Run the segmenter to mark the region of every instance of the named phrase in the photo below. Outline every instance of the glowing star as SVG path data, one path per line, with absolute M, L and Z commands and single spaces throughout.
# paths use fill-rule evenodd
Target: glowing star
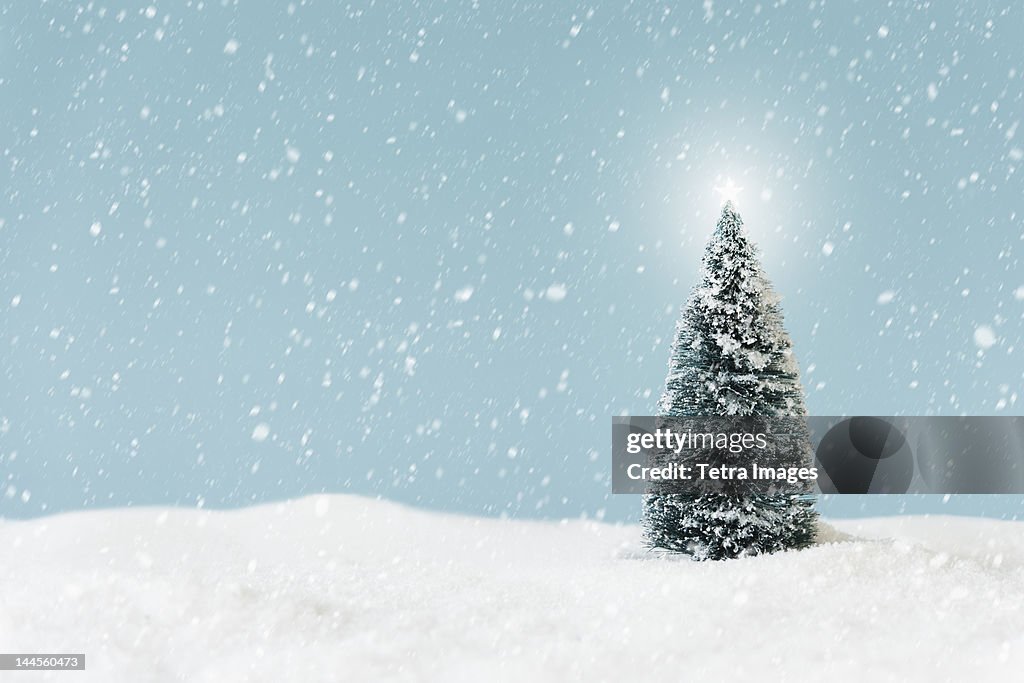
M 728 178 L 724 186 L 720 187 L 715 187 L 714 191 L 720 194 L 722 197 L 723 202 L 735 202 L 743 188 L 735 185 L 731 178 Z

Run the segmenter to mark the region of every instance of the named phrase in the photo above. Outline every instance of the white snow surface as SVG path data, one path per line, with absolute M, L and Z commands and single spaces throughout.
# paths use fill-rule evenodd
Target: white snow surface
M 4 652 L 85 652 L 86 672 L 5 673 L 4 681 L 525 681 L 656 681 L 807 680 L 851 681 L 1016 680 L 1024 666 L 1024 522 L 944 517 L 906 517 L 838 521 L 822 527 L 819 545 L 804 551 L 721 562 L 696 563 L 676 556 L 656 556 L 641 549 L 639 527 L 581 521 L 549 522 L 484 519 L 429 512 L 354 496 L 335 494 L 231 511 L 140 508 L 69 513 L 28 521 L 0 521 L 0 643 Z

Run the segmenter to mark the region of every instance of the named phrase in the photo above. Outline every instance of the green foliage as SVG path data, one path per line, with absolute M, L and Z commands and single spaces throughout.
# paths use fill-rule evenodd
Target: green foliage
M 658 404 L 658 415 L 677 417 L 696 416 L 801 416 L 807 413 L 790 339 L 784 329 L 780 304 L 759 263 L 756 247 L 752 244 L 732 203 L 728 201 L 705 251 L 701 280 L 688 299 L 676 327 L 665 391 Z M 649 547 L 690 554 L 696 559 L 721 559 L 806 547 L 814 541 L 816 513 L 812 496 L 803 493 L 753 494 L 740 498 L 705 492 L 698 494 L 647 495 L 644 500 L 644 529 Z

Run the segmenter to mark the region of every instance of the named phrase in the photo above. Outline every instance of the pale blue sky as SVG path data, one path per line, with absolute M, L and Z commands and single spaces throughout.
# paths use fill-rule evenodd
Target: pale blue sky
M 348 491 L 463 512 L 553 517 L 602 514 L 611 520 L 636 518 L 639 500 L 608 495 L 610 415 L 651 413 L 662 387 L 676 311 L 687 296 L 720 201 L 712 189 L 731 177 L 743 189 L 737 201 L 783 301 L 813 414 L 1021 414 L 1022 226 L 1022 87 L 1024 7 L 1003 3 L 709 3 L 679 8 L 633 3 L 244 3 L 0 4 L 0 146 L 4 176 L 0 236 L 0 516 L 19 517 L 93 506 L 164 503 L 233 506 L 321 491 Z M 1020 498 L 914 502 L 913 509 L 1016 514 Z M 898 512 L 905 500 L 825 502 L 826 514 Z

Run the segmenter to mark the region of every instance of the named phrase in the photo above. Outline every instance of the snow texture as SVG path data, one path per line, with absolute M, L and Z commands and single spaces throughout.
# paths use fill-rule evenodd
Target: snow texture
M 270 428 L 268 424 L 264 423 L 259 423 L 254 428 L 252 434 L 252 439 L 257 442 L 263 442 L 270 436 Z
M 141 508 L 73 513 L 34 520 L 0 522 L 3 580 L 0 586 L 0 640 L 7 651 L 78 651 L 88 655 L 85 673 L 32 673 L 31 681 L 143 682 L 392 680 L 397 681 L 732 680 L 767 679 L 849 681 L 1013 680 L 1024 664 L 1024 523 L 949 517 L 908 517 L 845 521 L 819 530 L 819 544 L 807 550 L 711 564 L 641 551 L 639 528 L 584 521 L 534 522 L 471 518 L 426 512 L 354 496 L 320 496 L 234 511 Z
M 975 344 L 981 349 L 986 350 L 995 345 L 998 339 L 996 334 L 990 326 L 986 325 L 981 325 L 976 328 L 973 336 Z

